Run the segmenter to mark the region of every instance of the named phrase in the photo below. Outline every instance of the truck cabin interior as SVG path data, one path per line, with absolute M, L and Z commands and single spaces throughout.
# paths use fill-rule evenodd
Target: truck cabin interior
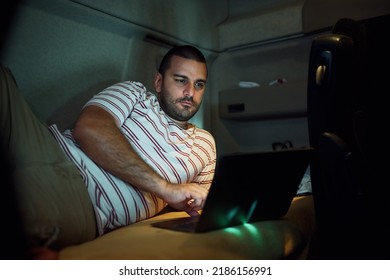
M 384 182 L 385 140 L 384 93 L 389 72 L 388 39 L 390 2 L 386 0 L 263 0 L 259 1 L 243 0 L 190 1 L 126 0 L 107 1 L 77 0 L 25 0 L 3 2 L 1 12 L 1 63 L 12 69 L 19 89 L 39 119 L 48 125 L 54 123 L 62 130 L 71 128 L 82 106 L 95 94 L 115 82 L 126 80 L 138 80 L 149 88 L 153 88 L 152 76 L 163 55 L 171 46 L 189 44 L 199 47 L 208 60 L 209 76 L 206 92 L 200 111 L 190 122 L 211 132 L 217 141 L 217 156 L 234 153 L 244 153 L 301 147 L 314 147 L 316 154 L 305 175 L 311 176 L 310 192 L 313 196 L 316 221 L 309 248 L 303 258 L 315 259 L 388 258 L 388 234 L 389 192 Z M 17 218 L 9 216 L 10 231 L 2 231 L 2 238 L 22 239 Z M 17 204 L 13 199 L 12 181 L 10 178 L 6 196 L 2 196 L 4 211 Z M 23 249 L 23 241 L 20 245 L 4 257 L 16 258 Z M 2 168 L 2 178 L 9 178 L 10 172 Z

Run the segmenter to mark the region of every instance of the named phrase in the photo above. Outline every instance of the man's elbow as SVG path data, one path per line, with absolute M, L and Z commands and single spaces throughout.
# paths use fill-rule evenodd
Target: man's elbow
M 73 129 L 72 134 L 75 140 L 81 145 L 99 137 L 105 130 L 117 128 L 117 125 L 114 118 L 110 114 L 104 110 L 98 107 L 94 106 L 89 106 L 91 107 L 84 108 L 77 120 Z
M 85 141 L 89 141 L 88 140 L 93 134 L 96 129 L 92 128 L 94 127 L 93 123 L 89 123 L 88 121 L 79 118 L 76 122 L 72 131 L 72 135 L 76 142 L 80 144 L 81 144 Z
M 72 134 L 77 143 L 82 143 L 83 139 L 87 139 L 93 135 L 98 129 L 98 118 L 96 112 L 92 109 L 88 108 L 84 108 L 81 112 L 78 118 L 75 123 L 74 127 L 72 131 Z

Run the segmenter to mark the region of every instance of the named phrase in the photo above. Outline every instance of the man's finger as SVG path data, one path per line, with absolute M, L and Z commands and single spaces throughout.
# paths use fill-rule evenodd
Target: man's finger
M 191 216 L 198 216 L 200 215 L 198 211 L 197 211 L 190 205 L 188 205 L 187 209 L 184 211 Z

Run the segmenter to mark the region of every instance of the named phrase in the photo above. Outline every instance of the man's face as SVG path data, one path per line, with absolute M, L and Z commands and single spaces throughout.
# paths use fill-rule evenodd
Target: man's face
M 205 89 L 207 73 L 206 64 L 193 60 L 184 58 L 177 56 L 173 56 L 171 60 L 171 67 L 167 70 L 163 77 L 159 72 L 156 76 L 155 81 L 155 87 L 161 107 L 168 116 L 175 120 L 182 121 L 186 121 L 193 117 L 200 107 Z

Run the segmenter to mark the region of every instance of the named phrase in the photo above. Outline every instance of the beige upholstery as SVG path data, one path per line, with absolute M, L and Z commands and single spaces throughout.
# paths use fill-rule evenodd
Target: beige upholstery
M 259 222 L 227 229 L 195 234 L 179 232 L 151 227 L 151 222 L 167 219 L 186 216 L 185 212 L 169 212 L 135 224 L 116 230 L 87 243 L 63 249 L 59 255 L 60 259 L 158 259 L 265 259 L 306 258 L 310 242 L 315 229 L 315 220 L 312 196 L 295 198 L 286 216 L 279 220 Z

